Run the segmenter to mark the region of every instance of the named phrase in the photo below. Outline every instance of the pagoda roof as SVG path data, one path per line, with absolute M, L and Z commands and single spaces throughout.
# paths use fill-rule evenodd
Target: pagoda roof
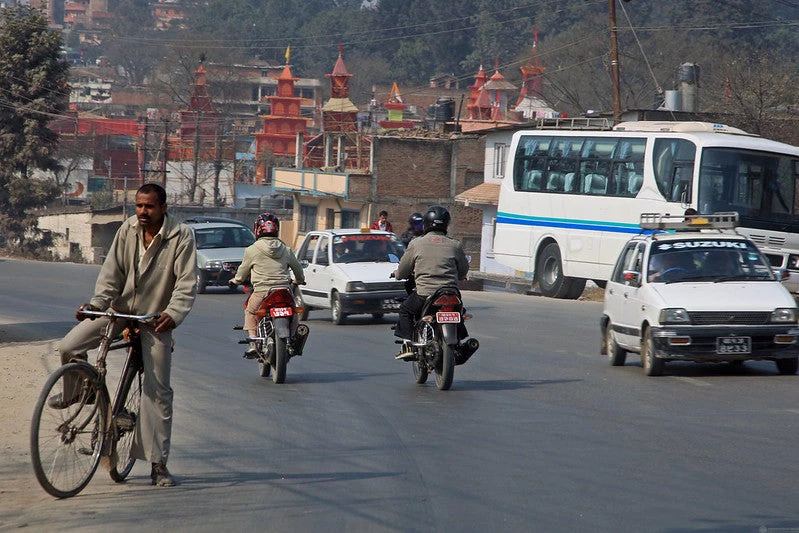
M 327 112 L 357 112 L 358 108 L 351 102 L 349 98 L 330 98 L 325 104 L 322 108 L 322 111 Z

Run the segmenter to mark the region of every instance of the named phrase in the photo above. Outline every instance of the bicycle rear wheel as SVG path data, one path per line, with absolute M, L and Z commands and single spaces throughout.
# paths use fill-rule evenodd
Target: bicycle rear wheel
M 133 363 L 126 367 L 123 377 L 120 382 L 120 389 L 116 396 L 114 409 L 112 415 L 113 422 L 110 433 L 113 440 L 111 444 L 111 455 L 116 458 L 111 463 L 110 476 L 115 482 L 122 482 L 130 473 L 136 460 L 131 454 L 131 450 L 137 421 L 140 413 L 142 384 L 142 376 L 139 364 Z
M 87 363 L 70 363 L 59 368 L 49 377 L 35 405 L 32 422 L 30 439 L 32 463 L 37 480 L 47 493 L 59 498 L 71 497 L 79 493 L 90 481 L 100 461 L 106 438 L 105 430 L 108 410 L 108 399 L 95 369 Z M 70 398 L 75 402 L 65 408 L 59 409 L 48 406 L 48 399 L 59 392 L 63 398 Z

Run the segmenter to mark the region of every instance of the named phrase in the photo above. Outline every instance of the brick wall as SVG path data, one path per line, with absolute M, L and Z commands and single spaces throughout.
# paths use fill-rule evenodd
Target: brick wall
M 454 196 L 482 182 L 484 151 L 484 139 L 474 136 L 448 138 L 384 137 L 374 137 L 375 160 L 373 169 L 377 177 L 377 193 L 373 207 L 374 219 L 379 211 L 386 210 L 396 232 L 401 233 L 407 226 L 407 218 L 415 211 L 424 213 L 429 205 L 440 204 L 449 209 L 453 218 L 449 234 L 463 243 L 466 253 L 472 256 L 471 268 L 479 268 L 482 210 L 458 206 L 454 203 Z M 452 182 L 453 164 L 455 177 L 454 186 Z

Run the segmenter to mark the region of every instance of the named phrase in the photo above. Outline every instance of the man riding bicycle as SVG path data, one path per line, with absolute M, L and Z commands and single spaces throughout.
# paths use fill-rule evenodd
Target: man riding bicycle
M 160 316 L 154 324 L 141 324 L 141 338 L 144 371 L 143 394 L 139 413 L 130 456 L 151 462 L 151 484 L 163 487 L 174 486 L 176 482 L 166 467 L 170 449 L 173 403 L 173 391 L 170 385 L 172 342 L 172 330 L 181 324 L 191 309 L 196 296 L 196 250 L 191 230 L 167 214 L 166 192 L 160 185 L 148 183 L 138 189 L 135 202 L 135 215 L 124 221 L 114 238 L 97 280 L 94 296 L 77 310 L 76 317 L 80 322 L 64 338 L 58 347 L 63 365 L 74 359 L 87 359 L 87 350 L 97 347 L 109 318 L 87 320 L 83 310 L 113 310 L 121 313 L 143 315 L 157 312 Z M 48 406 L 54 409 L 64 409 L 79 399 L 71 392 L 75 389 L 65 382 L 64 393 L 49 397 Z M 116 329 L 120 330 L 126 325 L 120 320 Z

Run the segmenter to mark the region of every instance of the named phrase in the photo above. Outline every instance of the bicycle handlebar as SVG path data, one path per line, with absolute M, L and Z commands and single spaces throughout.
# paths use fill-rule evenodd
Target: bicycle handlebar
M 85 309 L 79 312 L 87 316 L 104 317 L 108 317 L 114 319 L 118 318 L 134 320 L 141 322 L 153 319 L 157 319 L 160 315 L 160 313 L 154 313 L 142 315 L 134 315 L 121 313 L 113 311 L 97 311 Z

